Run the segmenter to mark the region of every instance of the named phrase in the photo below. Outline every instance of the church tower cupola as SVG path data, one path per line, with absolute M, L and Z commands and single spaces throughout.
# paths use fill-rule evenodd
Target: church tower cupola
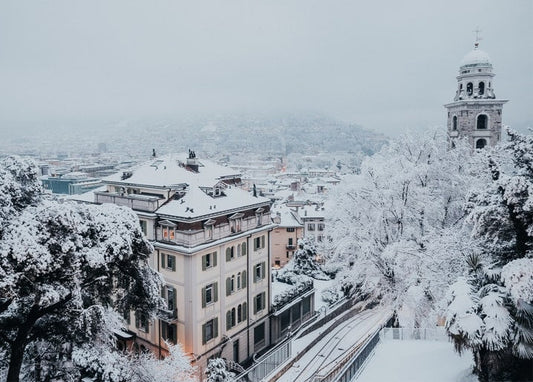
M 455 138 L 468 137 L 469 141 L 473 148 L 479 149 L 488 145 L 493 147 L 501 140 L 502 114 L 503 105 L 509 100 L 496 99 L 493 82 L 494 75 L 492 63 L 487 53 L 479 48 L 479 36 L 474 45 L 474 49 L 464 56 L 460 66 L 457 78 L 457 89 L 453 102 L 445 105 L 448 111 L 447 126 L 450 144 L 453 148 Z

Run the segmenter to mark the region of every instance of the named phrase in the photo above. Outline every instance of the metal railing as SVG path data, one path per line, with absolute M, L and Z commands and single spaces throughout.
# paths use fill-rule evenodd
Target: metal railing
M 361 346 L 356 348 L 340 363 L 326 375 L 322 376 L 317 376 L 314 378 L 314 382 L 350 382 L 360 371 L 370 355 L 371 355 L 380 340 L 380 331 L 379 329 L 369 336 Z
M 239 374 L 235 379 L 236 382 L 259 382 L 265 380 L 267 376 L 277 369 L 291 358 L 292 348 L 292 339 L 288 339 L 258 359 L 254 365 L 243 373 Z
M 434 327 L 432 328 L 383 328 L 381 335 L 382 340 L 426 340 L 447 341 L 448 339 L 446 332 L 444 327 Z

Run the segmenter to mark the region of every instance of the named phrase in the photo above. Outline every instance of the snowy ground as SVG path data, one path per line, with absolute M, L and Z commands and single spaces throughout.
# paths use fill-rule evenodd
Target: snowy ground
M 370 360 L 356 381 L 361 382 L 402 382 L 406 381 L 415 382 L 473 382 L 477 379 L 470 373 L 473 362 L 471 352 L 466 352 L 461 356 L 454 351 L 453 344 L 447 341 L 397 340 L 384 340 L 377 345 L 374 356 Z

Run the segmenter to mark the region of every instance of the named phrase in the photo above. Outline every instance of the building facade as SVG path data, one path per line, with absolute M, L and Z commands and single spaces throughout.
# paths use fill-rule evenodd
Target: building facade
M 280 268 L 286 265 L 287 263 L 292 257 L 297 249 L 298 240 L 302 238 L 304 226 L 296 212 L 286 206 L 282 206 L 276 213 L 273 219 L 277 226 L 272 232 L 272 268 Z
M 480 43 L 476 41 L 474 49 L 463 58 L 457 78 L 457 89 L 453 102 L 445 105 L 447 109 L 447 129 L 451 148 L 455 145 L 454 141 L 459 138 L 467 138 L 474 149 L 480 149 L 488 145 L 493 147 L 501 140 L 502 120 L 502 109 L 507 100 L 496 98 L 494 87 L 494 76 L 492 64 L 487 53 L 478 48 Z
M 169 308 L 161 313 L 162 319 L 146 317 L 137 312 L 126 313 L 129 331 L 133 334 L 136 347 L 149 349 L 162 356 L 166 355 L 167 349 L 165 342 L 180 343 L 202 372 L 210 357 L 221 357 L 238 363 L 247 360 L 254 354 L 270 345 L 269 313 L 271 305 L 271 233 L 275 226 L 270 222 L 270 199 L 254 196 L 240 188 L 240 174 L 231 169 L 198 159 L 194 153 L 156 158 L 134 170 L 111 176 L 103 180 L 106 190 L 94 192 L 95 203 L 111 203 L 128 206 L 137 213 L 143 231 L 155 248 L 149 264 L 164 276 L 165 285 L 161 293 Z

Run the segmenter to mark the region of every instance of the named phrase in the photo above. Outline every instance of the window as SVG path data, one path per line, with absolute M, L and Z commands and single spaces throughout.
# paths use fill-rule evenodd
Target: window
M 230 261 L 235 258 L 234 248 L 233 246 L 226 248 L 226 261 Z
M 262 223 L 262 214 L 258 213 L 257 215 L 256 213 L 257 226 L 260 226 Z
M 176 269 L 176 256 L 172 255 L 161 253 L 161 267 L 168 270 L 175 271 Z
M 202 343 L 205 344 L 212 339 L 217 337 L 218 335 L 218 317 L 213 319 L 206 322 L 202 327 Z
M 161 337 L 165 340 L 173 344 L 177 344 L 177 328 L 175 324 L 170 324 L 166 322 L 162 321 L 161 324 Z
M 480 82 L 478 86 L 478 91 L 479 95 L 483 95 L 485 91 L 485 86 L 484 82 Z
M 317 225 L 318 231 L 324 231 L 325 227 L 326 226 L 322 223 L 318 223 Z
M 246 256 L 247 254 L 247 246 L 246 242 L 243 242 L 241 246 L 241 252 L 242 256 Z
M 473 85 L 470 81 L 468 84 L 467 82 L 467 88 L 466 86 L 467 91 L 467 95 L 470 96 L 472 95 L 473 91 Z
M 477 126 L 476 124 L 477 129 L 487 129 L 488 125 L 488 119 L 487 115 L 483 114 L 480 114 L 477 118 Z
M 293 238 L 288 238 L 288 245 L 291 246 L 293 245 Z
M 237 247 L 237 257 L 240 257 L 241 255 L 241 244 L 238 244 Z
M 230 218 L 230 227 L 231 233 L 236 233 L 241 232 L 242 220 L 242 218 Z
M 261 263 L 254 266 L 254 282 L 256 282 L 260 281 L 265 278 L 266 270 L 266 263 L 264 262 Z
M 279 268 L 281 264 L 280 260 L 275 260 L 275 265 L 278 269 Z
M 243 303 L 238 305 L 237 310 L 237 322 L 239 323 L 247 319 L 247 303 L 245 302 Z
M 170 313 L 172 318 L 175 318 L 177 313 L 176 296 L 176 289 L 170 286 L 164 286 L 162 292 L 162 296 L 165 300 L 167 304 L 167 309 Z
M 487 145 L 487 141 L 484 139 L 478 139 L 476 142 L 476 149 L 482 149 Z
M 256 251 L 260 249 L 265 247 L 265 236 L 263 235 L 264 236 L 256 237 L 254 240 L 254 251 Z
M 304 316 L 310 313 L 311 307 L 311 296 L 309 296 L 304 299 L 302 303 L 302 315 Z
M 285 231 L 290 232 L 295 232 L 295 228 L 293 227 L 289 227 L 285 229 L 287 230 Z
M 175 232 L 174 228 L 166 226 L 163 226 L 162 228 L 162 232 L 163 240 L 172 241 L 175 239 Z
M 457 116 L 453 116 L 452 123 L 452 130 L 455 131 L 457 130 Z
M 242 271 L 237 274 L 237 278 L 235 275 L 226 278 L 226 296 L 230 295 L 236 291 L 246 287 L 246 271 Z
M 218 301 L 218 283 L 214 282 L 216 283 L 208 284 L 206 287 L 202 288 L 202 307 L 205 307 L 210 304 Z
M 127 324 L 130 325 L 131 323 L 130 313 L 131 313 L 129 309 L 124 312 L 123 311 L 123 316 Z
M 266 292 L 262 292 L 254 297 L 254 314 L 256 314 L 264 309 L 265 309 L 266 305 L 265 296 L 266 296 Z
M 209 253 L 203 256 L 202 257 L 202 270 L 205 270 L 216 266 L 217 264 L 217 252 L 212 252 L 214 253 Z
M 140 222 L 141 229 L 144 235 L 147 235 L 147 221 L 143 220 L 138 221 Z
M 263 323 L 254 328 L 254 345 L 257 347 L 264 345 L 265 337 L 265 324 Z
M 135 324 L 136 328 L 144 332 L 148 333 L 149 331 L 149 322 L 147 317 L 145 313 L 136 310 L 135 315 Z
M 315 231 L 315 224 L 313 223 L 309 223 L 307 227 L 308 227 L 308 231 Z

